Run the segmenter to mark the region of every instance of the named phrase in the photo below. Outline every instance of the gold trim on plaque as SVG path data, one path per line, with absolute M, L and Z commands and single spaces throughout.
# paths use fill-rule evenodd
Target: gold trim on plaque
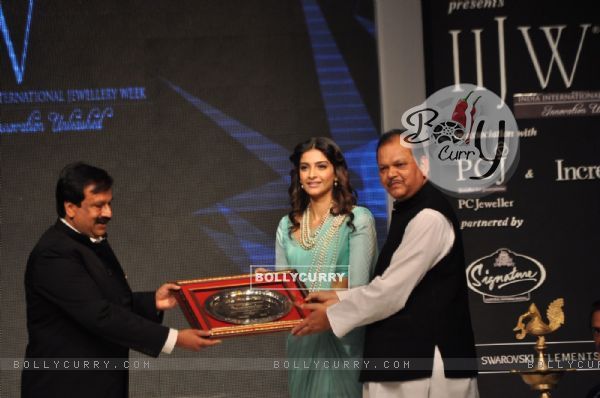
M 286 330 L 302 322 L 302 320 L 292 320 L 288 321 L 271 322 L 263 324 L 259 324 L 244 326 L 224 327 L 220 327 L 211 329 L 212 336 L 216 336 L 231 335 L 243 333 L 253 333 L 277 331 L 282 330 Z

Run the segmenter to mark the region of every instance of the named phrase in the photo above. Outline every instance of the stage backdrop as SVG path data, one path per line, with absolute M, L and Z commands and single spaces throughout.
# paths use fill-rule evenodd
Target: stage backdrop
M 460 220 L 466 251 L 471 308 L 476 338 L 480 373 L 479 384 L 482 397 L 525 397 L 536 396 L 517 376 L 508 373 L 510 368 L 533 361 L 533 337 L 518 341 L 513 331 L 519 315 L 525 313 L 532 302 L 536 303 L 544 317 L 549 303 L 560 296 L 564 298 L 565 325 L 547 337 L 549 358 L 553 367 L 580 367 L 579 372 L 565 375 L 553 397 L 582 397 L 600 378 L 594 351 L 589 324 L 590 303 L 600 298 L 600 272 L 596 251 L 600 241 L 600 231 L 597 226 L 600 213 L 600 82 L 598 78 L 600 41 L 600 19 L 591 2 L 580 1 L 564 2 L 485 0 L 406 1 L 380 0 L 376 2 L 381 66 L 383 125 L 386 129 L 400 127 L 403 111 L 419 104 L 436 91 L 461 82 L 485 87 L 504 99 L 517 118 L 520 140 L 520 161 L 511 179 L 493 185 L 477 198 L 455 197 L 453 202 Z
M 58 173 L 68 163 L 81 160 L 107 169 L 114 177 L 114 217 L 109 228 L 109 238 L 134 290 L 152 290 L 165 281 L 246 273 L 250 265 L 273 265 L 275 232 L 280 218 L 288 212 L 289 155 L 296 144 L 313 136 L 330 136 L 341 146 L 351 167 L 351 180 L 359 194 L 359 203 L 368 206 L 376 217 L 380 239 L 386 235 L 386 198 L 378 182 L 373 152 L 380 124 L 378 77 L 372 3 L 368 1 L 263 0 L 189 1 L 155 0 L 60 1 L 22 0 L 0 2 L 0 257 L 0 357 L 4 358 L 0 381 L 1 397 L 19 396 L 20 373 L 6 359 L 22 359 L 27 341 L 23 279 L 27 255 L 45 229 L 55 221 L 54 191 Z M 176 350 L 168 359 L 178 358 L 182 370 L 131 370 L 131 397 L 281 397 L 287 394 L 286 371 L 274 366 L 257 371 L 247 360 L 259 357 L 285 359 L 285 333 L 226 340 L 221 346 L 193 354 Z M 188 327 L 182 314 L 175 310 L 166 315 L 165 324 L 178 328 Z M 135 359 L 148 359 L 139 354 L 131 354 Z M 188 362 L 202 369 L 189 370 Z

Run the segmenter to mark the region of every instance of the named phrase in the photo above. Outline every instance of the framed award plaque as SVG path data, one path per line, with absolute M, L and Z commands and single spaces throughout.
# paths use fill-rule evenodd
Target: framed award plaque
M 210 331 L 214 337 L 225 337 L 290 330 L 310 313 L 297 307 L 293 302 L 303 302 L 307 294 L 306 286 L 297 278 L 298 274 L 295 270 L 286 270 L 265 273 L 176 281 L 181 288 L 177 293 L 178 303 L 190 325 L 194 328 Z

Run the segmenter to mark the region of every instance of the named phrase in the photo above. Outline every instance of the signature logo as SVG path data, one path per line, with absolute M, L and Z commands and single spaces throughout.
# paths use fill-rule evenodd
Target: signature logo
M 476 260 L 467 267 L 467 283 L 470 289 L 483 296 L 483 302 L 490 303 L 526 301 L 530 300 L 530 292 L 540 287 L 546 279 L 546 271 L 543 265 L 535 259 L 512 251 L 506 248 L 502 248 L 489 255 Z

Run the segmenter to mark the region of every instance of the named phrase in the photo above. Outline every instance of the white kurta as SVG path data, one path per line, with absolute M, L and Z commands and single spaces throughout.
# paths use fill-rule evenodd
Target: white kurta
M 432 209 L 423 209 L 408 223 L 401 243 L 392 256 L 389 266 L 382 275 L 375 277 L 369 284 L 348 290 L 337 292 L 340 302 L 327 308 L 327 315 L 335 336 L 341 337 L 356 327 L 370 324 L 393 315 L 404 307 L 413 290 L 432 267 L 448 254 L 454 242 L 455 236 L 451 222 L 441 213 Z M 459 379 L 448 379 L 444 377 L 442 358 L 436 346 L 435 352 L 432 378 L 421 379 L 402 382 L 366 382 L 363 388 L 363 398 L 385 398 L 389 397 L 402 398 L 440 397 L 455 398 L 474 398 L 479 397 L 475 378 Z

